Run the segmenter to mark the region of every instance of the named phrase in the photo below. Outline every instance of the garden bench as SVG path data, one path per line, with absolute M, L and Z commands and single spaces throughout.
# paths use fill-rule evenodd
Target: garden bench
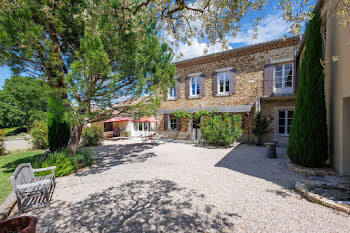
M 49 206 L 49 192 L 51 188 L 55 186 L 55 166 L 51 167 L 41 168 L 37 169 L 33 169 L 30 163 L 23 163 L 17 166 L 13 174 L 10 178 L 11 182 L 17 198 L 17 202 L 19 213 L 23 212 L 23 210 L 32 207 L 36 207 L 42 205 Z M 46 202 L 40 203 L 30 206 L 24 207 L 22 200 L 29 199 L 33 197 L 41 197 L 43 193 L 46 200 Z M 52 172 L 51 174 L 44 176 L 35 176 L 34 172 L 48 171 L 46 170 L 51 170 Z

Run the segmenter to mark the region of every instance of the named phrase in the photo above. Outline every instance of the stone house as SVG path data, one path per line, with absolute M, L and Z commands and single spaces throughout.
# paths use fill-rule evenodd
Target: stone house
M 288 142 L 288 135 L 292 121 L 295 103 L 297 82 L 295 74 L 295 51 L 300 37 L 292 37 L 285 40 L 277 40 L 249 46 L 187 60 L 176 62 L 177 83 L 175 88 L 169 91 L 167 101 L 163 102 L 157 113 L 157 119 L 161 121 L 158 126 L 158 131 L 170 138 L 200 140 L 200 121 L 184 119 L 176 119 L 173 114 L 175 110 L 183 110 L 191 113 L 202 110 L 242 114 L 244 134 L 241 139 L 242 142 L 255 142 L 255 137 L 252 132 L 255 110 L 260 110 L 271 122 L 269 131 L 262 140 L 267 141 L 276 141 L 285 146 Z

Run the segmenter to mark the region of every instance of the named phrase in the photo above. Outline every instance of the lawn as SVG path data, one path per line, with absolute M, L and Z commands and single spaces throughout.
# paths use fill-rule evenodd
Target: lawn
M 9 179 L 15 169 L 19 164 L 33 161 L 35 158 L 40 156 L 44 152 L 40 151 L 29 151 L 31 152 L 26 152 L 15 154 L 7 154 L 9 155 L 0 156 L 0 204 L 4 203 L 3 202 L 10 193 L 12 191 L 12 187 Z

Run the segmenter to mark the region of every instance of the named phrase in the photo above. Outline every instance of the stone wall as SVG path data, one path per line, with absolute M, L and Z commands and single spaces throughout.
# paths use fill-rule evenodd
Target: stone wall
M 243 105 L 254 104 L 257 96 L 263 96 L 263 75 L 264 65 L 273 62 L 271 61 L 281 60 L 292 57 L 295 46 L 290 46 L 281 48 L 270 50 L 253 54 L 230 58 L 222 60 L 213 61 L 209 63 L 183 67 L 177 65 L 177 70 L 176 72 L 181 81 L 180 99 L 165 101 L 161 105 L 160 110 L 167 109 L 197 108 L 200 107 L 224 106 L 237 105 Z M 236 87 L 236 93 L 229 96 L 222 96 L 218 97 L 212 95 L 212 73 L 218 69 L 232 67 L 236 69 L 237 80 Z M 190 74 L 201 72 L 205 75 L 205 95 L 203 98 L 195 99 L 185 99 L 185 77 Z

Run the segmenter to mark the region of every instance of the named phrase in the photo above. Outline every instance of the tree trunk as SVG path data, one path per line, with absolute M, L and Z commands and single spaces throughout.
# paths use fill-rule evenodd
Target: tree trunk
M 73 155 L 76 155 L 79 144 L 80 138 L 82 131 L 83 126 L 81 125 L 73 125 L 72 131 L 68 142 L 67 149 L 73 153 Z

